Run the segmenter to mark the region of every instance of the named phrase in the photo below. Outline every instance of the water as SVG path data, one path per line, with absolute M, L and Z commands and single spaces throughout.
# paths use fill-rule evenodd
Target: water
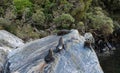
M 120 73 L 120 46 L 118 47 L 117 48 L 117 49 L 114 53 L 113 55 L 106 57 L 99 57 L 100 63 L 103 69 L 104 73 Z

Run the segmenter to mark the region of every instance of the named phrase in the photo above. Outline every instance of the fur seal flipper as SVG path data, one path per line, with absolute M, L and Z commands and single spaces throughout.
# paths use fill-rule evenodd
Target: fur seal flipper
M 54 61 L 53 52 L 50 48 L 48 52 L 48 53 L 45 57 L 44 59 L 46 63 L 52 63 L 50 62 Z

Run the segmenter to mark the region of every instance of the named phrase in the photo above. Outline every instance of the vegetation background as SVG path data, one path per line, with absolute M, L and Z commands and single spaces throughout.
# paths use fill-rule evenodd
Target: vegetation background
M 64 29 L 78 29 L 81 34 L 82 34 L 87 31 L 94 32 L 99 32 L 99 35 L 104 35 L 105 37 L 112 33 L 114 29 L 120 27 L 119 21 L 120 22 L 119 16 L 120 8 L 120 1 L 118 0 L 112 1 L 114 0 L 0 0 L 0 29 L 4 29 L 10 32 L 23 39 L 24 40 L 34 39 L 39 38 L 55 33 L 59 30 Z

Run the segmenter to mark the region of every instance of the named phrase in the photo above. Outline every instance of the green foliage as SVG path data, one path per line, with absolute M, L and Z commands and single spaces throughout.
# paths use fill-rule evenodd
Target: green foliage
M 5 12 L 8 7 L 10 7 L 11 3 L 12 5 L 12 0 L 0 0 L 0 16 L 4 16 Z
M 64 29 L 66 29 L 70 27 L 70 24 L 62 24 L 62 26 L 60 26 Z
M 40 5 L 44 4 L 45 0 L 30 0 L 32 3 Z
M 32 12 L 31 12 L 30 8 L 25 8 L 22 13 L 22 15 L 24 18 L 25 19 L 30 18 L 32 16 Z
M 0 9 L 0 15 L 4 14 L 4 10 L 1 6 Z
M 13 24 L 5 26 L 3 28 L 11 33 L 16 34 L 17 29 L 17 25 Z
M 76 25 L 79 26 L 84 26 L 84 23 L 82 22 L 80 22 Z
M 55 23 L 59 24 L 57 25 L 63 27 L 63 28 L 67 28 L 71 25 L 70 24 L 74 22 L 76 20 L 69 14 L 64 14 L 63 12 L 63 14 L 53 19 Z
M 12 23 L 12 24 L 5 27 L 4 29 L 14 34 L 20 38 L 26 41 L 27 40 L 29 40 L 31 38 L 39 38 L 40 34 L 34 31 L 34 28 L 29 24 L 25 24 L 22 26 L 19 25 L 23 24 L 21 21 L 17 20 L 16 23 Z
M 45 16 L 42 10 L 36 10 L 36 13 L 33 13 L 32 18 L 32 20 L 37 24 L 35 25 L 43 26 L 43 24 L 45 21 Z
M 4 18 L 10 20 L 12 20 L 16 18 L 16 16 L 14 12 L 14 9 L 13 9 L 9 7 L 9 8 L 6 9 L 6 13 L 4 14 Z
M 14 4 L 15 8 L 16 6 L 16 10 L 19 14 L 19 11 L 21 13 L 26 7 L 32 9 L 33 4 L 28 0 L 13 0 Z
M 0 26 L 6 26 L 11 24 L 12 23 L 8 20 L 4 18 L 0 18 Z
M 69 14 L 64 14 L 63 12 L 63 14 L 55 18 L 54 19 L 55 22 L 57 23 L 61 23 L 70 22 L 74 22 L 76 20 Z
M 91 4 L 92 0 L 84 0 L 85 5 L 85 9 L 88 10 L 88 9 Z
M 73 17 L 74 16 L 76 20 L 77 21 L 78 21 L 84 18 L 85 16 L 86 11 L 88 10 L 90 5 L 91 5 L 92 0 L 78 0 L 80 1 L 77 0 L 75 8 L 73 9 L 71 13 Z
M 113 22 L 114 26 L 115 29 L 119 29 L 120 28 L 120 24 L 116 21 Z
M 14 34 L 16 31 L 15 32 L 16 26 L 17 25 L 13 25 L 10 20 L 4 18 L 0 18 L 0 26 L 4 29 Z
M 65 9 L 62 9 L 66 12 L 69 12 L 73 5 L 74 4 L 72 4 L 68 2 L 65 3 L 63 8 Z
M 80 33 L 80 34 L 84 34 L 85 32 L 85 26 L 83 22 L 81 21 L 77 23 L 76 27 Z
M 0 5 L 3 6 L 7 6 L 11 4 L 12 4 L 12 0 L 0 0 Z
M 54 2 L 50 2 L 49 0 L 45 0 L 44 6 L 43 9 L 44 7 L 44 12 L 47 13 L 48 13 L 52 12 L 52 8 L 56 5 L 55 4 Z
M 55 3 L 50 1 L 51 0 L 45 0 L 44 7 L 43 6 L 44 11 L 43 11 L 45 15 L 46 19 L 46 21 L 47 23 L 52 22 L 53 17 L 52 14 L 53 9 L 57 7 L 55 6 L 56 4 Z
M 90 20 L 90 23 L 88 24 L 89 28 L 96 29 L 96 30 L 100 30 L 104 35 L 108 35 L 112 33 L 113 31 L 113 26 L 114 28 L 113 23 L 113 22 L 111 18 L 107 16 L 103 13 L 101 8 L 97 7 L 95 7 L 92 12 L 90 12 L 86 14 L 88 19 Z
M 14 31 L 16 31 L 15 34 L 16 35 L 21 38 L 25 40 L 28 40 L 30 38 L 39 38 L 39 34 L 36 32 L 34 32 L 33 26 L 32 28 L 30 24 L 25 24 L 27 25 L 22 26 L 24 27 L 18 28 Z
M 73 4 L 66 0 L 60 0 L 60 4 L 59 9 L 61 9 L 62 12 L 69 12 L 70 10 L 73 6 Z
M 55 5 L 57 4 L 52 0 L 53 1 L 47 0 L 31 0 L 33 1 L 34 4 L 35 2 L 34 6 L 34 10 L 40 10 L 41 9 L 42 10 L 44 14 L 46 19 L 46 23 L 52 22 L 53 17 L 52 14 L 53 9 L 57 7 Z

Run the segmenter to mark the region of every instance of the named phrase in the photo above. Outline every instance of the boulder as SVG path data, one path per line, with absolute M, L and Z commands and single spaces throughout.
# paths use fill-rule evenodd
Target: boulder
M 12 34 L 4 30 L 0 30 L 0 46 L 5 46 L 10 48 L 13 49 L 17 48 L 24 45 L 23 41 L 24 43 L 24 41 Z
M 7 55 L 13 51 L 15 49 L 24 45 L 23 41 L 14 35 L 4 30 L 0 30 L 0 73 L 3 72 L 4 66 L 5 62 L 6 64 L 7 59 Z
M 7 54 L 3 49 L 0 49 L 0 73 L 4 72 L 3 71 L 5 62 L 6 62 Z
M 7 64 L 5 68 L 6 70 L 4 71 L 10 71 L 8 72 L 3 72 L 6 73 L 103 73 L 103 71 L 100 65 L 96 54 L 94 50 L 92 48 L 92 52 L 89 48 L 84 48 L 84 44 L 85 38 L 79 34 L 77 30 L 71 30 L 71 32 L 65 35 L 61 36 L 53 35 L 40 39 L 33 41 L 30 42 L 24 45 L 24 46 L 17 49 L 16 50 L 14 53 L 15 54 L 10 55 L 7 62 L 10 64 L 8 66 Z M 58 42 L 61 37 L 63 38 L 65 49 L 64 48 L 61 52 L 55 53 L 53 53 L 54 61 L 50 63 L 46 63 L 44 60 L 45 56 L 48 54 L 48 50 L 50 49 L 55 50 L 57 45 L 58 45 Z

